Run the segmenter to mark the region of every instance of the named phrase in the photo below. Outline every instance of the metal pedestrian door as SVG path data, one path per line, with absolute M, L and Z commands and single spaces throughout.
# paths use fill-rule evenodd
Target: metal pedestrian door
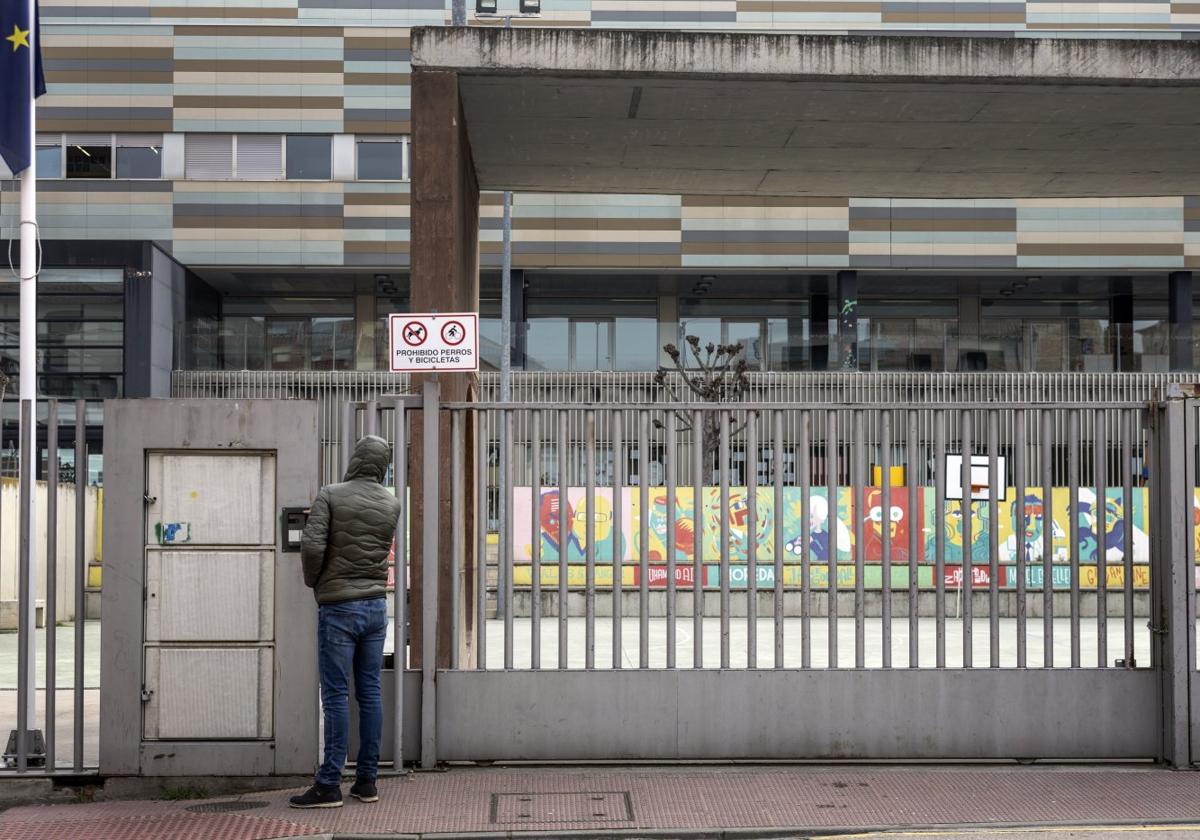
M 106 456 L 107 484 L 103 651 L 101 770 L 104 774 L 249 776 L 310 773 L 316 739 L 315 609 L 301 576 L 297 544 L 283 532 L 281 508 L 308 506 L 317 489 L 318 463 L 317 411 L 314 404 L 276 401 L 221 402 L 144 400 L 106 403 Z
M 422 563 L 410 571 L 453 591 L 441 614 L 427 584 L 418 617 L 425 647 L 415 654 L 399 612 L 394 649 L 407 672 L 385 681 L 390 709 L 384 758 L 400 749 L 409 761 L 819 759 L 1161 759 L 1187 765 L 1196 751 L 1189 703 L 1195 684 L 1194 624 L 1196 404 L 1179 396 L 1159 402 L 834 405 L 789 403 L 587 405 L 435 402 L 427 391 L 423 408 L 380 402 L 356 407 L 403 447 L 419 422 L 425 463 L 438 466 L 423 476 Z M 435 666 L 431 641 L 446 624 L 454 641 Z M 451 517 L 452 545 L 438 545 L 438 516 Z M 408 604 L 403 571 L 396 575 L 398 612 Z M 404 492 L 404 458 L 397 454 L 398 492 Z M 396 557 L 408 556 L 403 528 Z M 449 495 L 436 481 L 449 470 Z

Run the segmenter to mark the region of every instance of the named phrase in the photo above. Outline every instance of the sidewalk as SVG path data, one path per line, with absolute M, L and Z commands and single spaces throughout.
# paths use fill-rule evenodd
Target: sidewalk
M 179 802 L 149 801 L 22 807 L 0 814 L 0 840 L 262 840 L 279 837 L 377 837 L 544 832 L 547 837 L 580 830 L 586 836 L 782 836 L 803 837 L 856 830 L 910 827 L 1177 824 L 1179 832 L 1200 836 L 1200 774 L 1145 767 L 884 766 L 737 766 L 466 768 L 380 780 L 381 802 L 369 805 L 348 799 L 344 808 L 302 811 L 287 808 L 288 791 Z

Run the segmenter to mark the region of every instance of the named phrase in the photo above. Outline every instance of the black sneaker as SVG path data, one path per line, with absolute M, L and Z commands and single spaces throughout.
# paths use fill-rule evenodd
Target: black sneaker
M 350 795 L 355 798 L 365 803 L 370 803 L 377 802 L 379 798 L 376 785 L 373 781 L 363 780 L 357 780 L 350 790 Z
M 289 803 L 291 807 L 304 809 L 319 808 L 335 808 L 344 806 L 340 787 L 319 784 L 315 784 L 304 793 L 290 798 Z

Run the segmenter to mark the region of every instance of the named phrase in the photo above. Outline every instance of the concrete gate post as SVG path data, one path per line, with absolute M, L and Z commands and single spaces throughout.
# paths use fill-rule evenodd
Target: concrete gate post
M 1151 578 L 1153 658 L 1161 679 L 1161 700 L 1162 740 L 1159 758 L 1180 769 L 1191 764 L 1191 676 L 1195 666 L 1194 616 L 1195 612 L 1194 545 L 1191 513 L 1195 471 L 1191 455 L 1196 441 L 1194 393 L 1192 386 L 1170 386 L 1165 403 L 1154 409 L 1153 455 L 1150 485 L 1151 507 L 1156 517 L 1152 539 L 1152 561 Z
M 413 169 L 411 195 L 411 309 L 415 312 L 477 311 L 479 294 L 478 264 L 479 190 L 459 96 L 459 82 L 457 73 L 415 69 L 412 77 Z M 465 493 L 464 522 L 456 523 L 451 520 L 451 475 L 443 466 L 451 463 L 451 428 L 449 415 L 444 412 L 439 424 L 438 462 L 429 466 L 439 472 L 439 499 L 427 499 L 421 492 L 424 434 L 420 423 L 412 424 L 410 456 L 411 517 L 410 561 L 411 585 L 411 665 L 419 668 L 422 646 L 422 576 L 423 514 L 426 504 L 439 503 L 437 667 L 449 667 L 451 646 L 452 536 L 456 527 L 465 530 L 465 554 L 459 573 L 460 667 L 473 667 L 478 629 L 471 605 L 475 604 L 475 513 L 470 492 Z M 441 402 L 462 401 L 478 397 L 477 374 L 440 374 Z M 466 489 L 474 486 L 474 423 L 465 424 L 464 468 Z M 413 375 L 413 391 L 419 394 L 428 375 Z

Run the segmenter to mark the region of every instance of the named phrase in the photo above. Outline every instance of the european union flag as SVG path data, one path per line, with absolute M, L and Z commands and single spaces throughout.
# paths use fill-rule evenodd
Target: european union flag
M 31 140 L 32 101 L 30 80 L 32 73 L 34 98 L 45 93 L 37 16 L 35 7 L 34 20 L 30 22 L 30 5 L 28 0 L 0 0 L 0 156 L 13 174 L 20 173 L 29 166 L 33 150 Z

